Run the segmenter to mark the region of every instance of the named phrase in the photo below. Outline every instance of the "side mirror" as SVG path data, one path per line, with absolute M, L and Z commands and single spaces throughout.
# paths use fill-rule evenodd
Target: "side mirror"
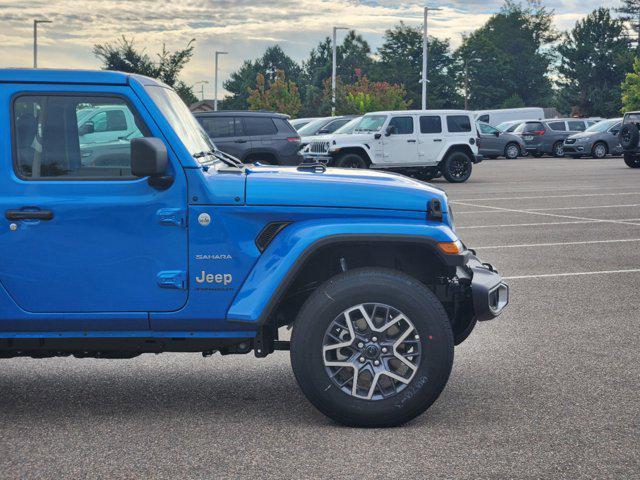
M 375 133 L 374 135 L 374 139 L 379 140 L 382 136 L 383 135 L 379 133 Z
M 158 138 L 148 137 L 146 138 L 138 138 L 132 139 L 130 143 L 131 157 L 131 171 L 134 176 L 139 177 L 149 177 L 149 184 L 158 188 L 167 188 L 173 182 L 173 178 L 168 176 L 164 176 L 168 166 L 168 153 L 163 141 Z
M 618 136 L 618 135 L 620 131 L 621 130 L 616 129 L 615 130 L 611 130 L 610 133 L 614 136 Z
M 397 130 L 395 126 L 393 125 L 389 125 L 386 129 L 386 136 L 390 136 L 391 135 L 396 134 Z
M 494 137 L 499 137 L 501 133 L 500 131 L 495 131 L 492 133 L 496 136 Z
M 80 126 L 78 133 L 81 136 L 88 134 L 94 133 L 95 131 L 94 123 L 90 121 Z
M 324 134 L 330 133 L 331 132 L 327 129 L 323 128 L 323 129 L 318 130 L 317 134 L 319 135 Z

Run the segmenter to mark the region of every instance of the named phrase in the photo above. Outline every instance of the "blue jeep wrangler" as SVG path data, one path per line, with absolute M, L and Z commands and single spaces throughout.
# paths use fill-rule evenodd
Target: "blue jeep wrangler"
M 114 72 L 43 70 L 0 70 L 0 147 L 2 206 L 0 281 L 0 356 L 132 358 L 143 353 L 186 352 L 269 355 L 275 350 L 290 350 L 293 369 L 303 392 L 319 410 L 341 423 L 357 426 L 390 426 L 404 423 L 428 409 L 444 388 L 452 367 L 454 345 L 464 341 L 479 320 L 489 320 L 501 313 L 508 300 L 508 288 L 490 265 L 484 264 L 457 237 L 447 196 L 437 188 L 399 175 L 307 165 L 297 167 L 247 166 L 218 151 L 174 90 L 150 78 Z M 289 341 L 277 336 L 284 326 L 294 328 Z

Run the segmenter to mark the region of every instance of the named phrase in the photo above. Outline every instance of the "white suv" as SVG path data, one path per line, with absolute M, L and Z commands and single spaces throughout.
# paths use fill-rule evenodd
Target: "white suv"
M 473 163 L 479 163 L 482 157 L 478 155 L 478 133 L 471 112 L 455 110 L 430 110 L 428 111 L 400 111 L 367 113 L 360 121 L 351 135 L 327 136 L 317 139 L 306 146 L 302 152 L 305 162 L 318 162 L 344 168 L 365 168 L 388 169 L 428 180 L 442 175 L 450 182 L 464 182 L 470 177 Z

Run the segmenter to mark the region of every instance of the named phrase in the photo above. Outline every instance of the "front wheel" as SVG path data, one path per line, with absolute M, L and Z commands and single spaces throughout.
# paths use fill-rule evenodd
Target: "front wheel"
M 509 143 L 505 148 L 505 150 L 504 154 L 507 159 L 514 159 L 518 158 L 521 154 L 520 148 L 517 144 L 513 143 Z
M 563 142 L 559 141 L 560 142 L 556 142 L 553 146 L 553 156 L 556 157 L 564 157 L 564 155 Z
M 593 146 L 592 150 L 592 154 L 593 158 L 600 159 L 605 158 L 608 152 L 607 151 L 607 146 L 606 144 L 602 142 L 598 142 Z
M 368 164 L 366 160 L 360 155 L 356 153 L 347 153 L 339 155 L 336 159 L 335 166 L 341 168 L 364 169 L 368 169 Z
M 462 183 L 466 181 L 470 178 L 472 171 L 472 162 L 468 155 L 459 151 L 454 151 L 447 156 L 443 163 L 442 170 L 443 175 L 448 182 L 453 183 Z
M 311 403 L 324 414 L 342 424 L 359 427 L 389 427 L 404 424 L 424 412 L 439 396 L 447 382 L 451 371 L 454 351 L 454 342 L 450 324 L 445 310 L 432 292 L 414 278 L 395 270 L 376 268 L 363 268 L 343 273 L 327 281 L 314 292 L 305 303 L 295 322 L 291 343 L 291 358 L 294 374 L 302 390 Z
M 624 161 L 627 166 L 631 168 L 640 168 L 640 156 L 636 154 L 626 153 L 624 155 Z

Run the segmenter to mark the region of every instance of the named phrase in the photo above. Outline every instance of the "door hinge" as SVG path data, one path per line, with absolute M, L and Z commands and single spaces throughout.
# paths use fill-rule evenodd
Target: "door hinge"
M 159 223 L 163 225 L 171 226 L 186 227 L 186 219 L 185 210 L 178 208 L 162 208 L 157 211 L 157 215 L 159 220 Z
M 187 288 L 186 272 L 182 271 L 162 271 L 157 274 L 157 283 L 160 288 L 175 289 L 179 289 L 183 290 Z

